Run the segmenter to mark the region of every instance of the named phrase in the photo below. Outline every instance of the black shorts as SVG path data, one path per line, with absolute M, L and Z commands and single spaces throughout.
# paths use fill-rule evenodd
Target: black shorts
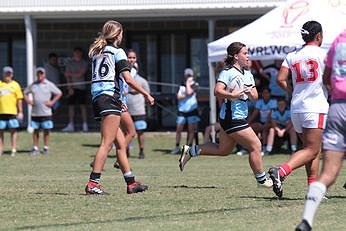
M 68 97 L 68 105 L 84 105 L 86 104 L 88 95 L 86 90 L 77 89 L 73 89 L 74 93 Z
M 0 114 L 0 120 L 8 121 L 9 120 L 16 119 L 16 115 L 8 114 Z
M 31 119 L 32 121 L 40 123 L 43 122 L 47 121 L 52 120 L 52 116 L 32 116 Z
M 192 110 L 194 111 L 188 112 L 184 112 L 178 111 L 178 116 L 182 116 L 186 118 L 188 117 L 195 116 L 199 116 L 198 110 L 196 109 Z
M 220 119 L 220 123 L 225 132 L 228 134 L 235 132 L 240 131 L 249 127 L 249 123 L 248 125 L 247 120 L 226 120 Z
M 121 101 L 113 96 L 112 96 L 104 94 L 98 96 L 94 99 L 92 103 L 93 103 L 94 119 L 98 121 L 100 121 L 102 117 L 113 114 L 114 115 L 120 116 L 121 112 Z
M 135 122 L 136 121 L 144 120 L 145 122 L 146 118 L 146 115 L 134 115 L 132 116 L 131 116 L 133 121 Z

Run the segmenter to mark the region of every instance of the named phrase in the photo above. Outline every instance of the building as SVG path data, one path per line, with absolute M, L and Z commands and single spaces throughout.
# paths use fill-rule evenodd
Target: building
M 181 83 L 183 70 L 187 66 L 194 68 L 200 86 L 208 87 L 207 43 L 223 36 L 249 23 L 285 1 L 285 0 L 187 0 L 121 0 L 104 0 L 94 1 L 86 0 L 74 1 L 62 0 L 58 1 L 30 0 L 2 0 L 0 4 L 0 66 L 9 65 L 14 67 L 16 77 L 23 87 L 34 80 L 33 72 L 34 68 L 46 62 L 48 54 L 53 51 L 58 54 L 62 69 L 66 58 L 71 57 L 72 49 L 77 46 L 82 48 L 87 52 L 89 46 L 106 20 L 112 19 L 121 22 L 125 28 L 123 47 L 135 49 L 139 56 L 139 63 L 140 73 L 151 82 L 151 88 L 158 100 L 159 106 L 151 109 L 152 129 L 157 129 L 175 126 L 174 115 L 169 111 L 175 112 L 176 108 L 172 100 L 177 90 L 175 85 Z M 164 85 L 156 84 L 164 82 Z

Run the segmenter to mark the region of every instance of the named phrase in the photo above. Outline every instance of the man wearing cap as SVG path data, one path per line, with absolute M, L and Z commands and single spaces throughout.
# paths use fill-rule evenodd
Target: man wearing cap
M 171 151 L 171 154 L 178 154 L 180 149 L 179 150 L 180 145 L 181 133 L 183 131 L 185 123 L 189 124 L 188 125 L 188 144 L 192 146 L 193 138 L 194 140 L 195 131 L 200 120 L 198 112 L 198 106 L 195 88 L 197 84 L 194 80 L 194 71 L 190 68 L 186 68 L 184 71 L 184 78 L 185 82 L 180 85 L 177 95 L 178 103 L 178 114 L 176 122 L 177 123 L 176 134 L 176 145 L 175 149 Z
M 19 120 L 23 119 L 22 103 L 23 95 L 19 83 L 13 80 L 14 75 L 13 68 L 9 66 L 5 66 L 3 69 L 3 77 L 0 83 L 0 156 L 3 152 L 4 142 L 4 131 L 7 127 L 10 131 L 11 135 L 11 144 L 12 148 L 11 152 L 11 156 L 15 156 L 16 152 L 17 138 L 17 129 L 19 126 Z
M 38 146 L 39 140 L 39 131 L 42 127 L 43 131 L 43 138 L 44 146 L 42 150 L 43 154 L 48 154 L 49 135 L 50 131 L 53 127 L 52 114 L 52 106 L 61 98 L 62 94 L 61 90 L 52 82 L 46 79 L 46 72 L 44 68 L 38 67 L 36 70 L 36 74 L 37 80 L 33 83 L 28 86 L 24 91 L 24 97 L 26 102 L 30 105 L 32 105 L 31 120 L 31 126 L 34 130 L 33 137 L 33 147 L 30 153 L 32 155 L 37 155 L 39 152 Z M 29 98 L 29 94 L 32 94 L 32 98 L 33 99 Z

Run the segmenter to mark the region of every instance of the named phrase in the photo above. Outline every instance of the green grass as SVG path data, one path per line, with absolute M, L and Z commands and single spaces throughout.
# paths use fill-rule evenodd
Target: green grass
M 18 148 L 19 152 L 15 158 L 6 153 L 0 157 L 1 192 L 0 201 L 0 230 L 147 230 L 288 230 L 292 230 L 299 221 L 303 210 L 306 182 L 304 169 L 297 169 L 285 182 L 283 200 L 277 200 L 271 190 L 258 188 L 248 165 L 247 156 L 209 157 L 201 157 L 191 160 L 182 174 L 178 168 L 178 155 L 167 155 L 168 150 L 174 146 L 174 133 L 147 133 L 146 137 L 145 160 L 137 159 L 138 148 L 135 140 L 130 162 L 138 180 L 151 186 L 148 192 L 127 196 L 125 183 L 119 170 L 113 169 L 114 152 L 111 153 L 102 176 L 102 185 L 112 195 L 105 197 L 84 195 L 84 188 L 90 173 L 89 164 L 97 148 L 99 141 L 99 133 L 77 134 L 52 133 L 50 151 L 48 156 L 31 157 L 27 155 L 31 145 L 31 135 L 23 131 L 19 135 Z M 329 191 L 329 200 L 322 203 L 316 217 L 314 230 L 345 230 L 346 193 L 341 187 L 346 179 L 344 169 L 336 182 Z M 264 156 L 265 169 L 288 159 L 288 155 Z M 5 134 L 5 147 L 9 146 L 9 135 Z

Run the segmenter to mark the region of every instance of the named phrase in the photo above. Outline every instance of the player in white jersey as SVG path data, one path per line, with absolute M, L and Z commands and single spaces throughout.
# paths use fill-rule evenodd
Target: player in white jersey
M 326 67 L 324 71 L 323 80 L 330 90 L 331 96 L 331 103 L 328 114 L 328 118 L 326 128 L 323 135 L 323 150 L 324 150 L 322 170 L 317 181 L 311 184 L 308 189 L 301 223 L 296 227 L 296 231 L 311 231 L 314 217 L 321 202 L 328 188 L 333 185 L 339 173 L 344 162 L 344 157 L 346 153 L 346 51 L 346 27 L 335 39 L 330 48 L 325 60 Z M 330 227 L 329 230 L 334 230 L 335 227 Z
M 122 105 L 120 98 L 120 85 L 122 78 L 133 88 L 145 96 L 146 100 L 152 105 L 154 104 L 154 98 L 135 82 L 130 73 L 131 68 L 126 55 L 123 49 L 119 48 L 122 38 L 123 30 L 121 24 L 115 21 L 107 21 L 104 25 L 102 31 L 99 36 L 90 47 L 88 56 L 92 58 L 92 79 L 91 90 L 95 119 L 100 120 L 101 134 L 101 141 L 100 146 L 96 153 L 93 168 L 88 182 L 85 188 L 86 194 L 107 195 L 107 193 L 101 189 L 100 184 L 101 172 L 104 166 L 108 154 L 112 147 L 113 141 L 116 144 L 117 158 L 127 186 L 127 194 L 141 192 L 147 190 L 147 186 L 135 181 L 135 177 L 130 168 L 126 154 L 126 144 L 124 136 L 122 132 L 119 128 Z
M 304 46 L 298 50 L 288 54 L 283 63 L 277 78 L 278 84 L 287 91 L 291 91 L 286 81 L 291 73 L 292 78 L 293 90 L 291 104 L 291 118 L 295 131 L 299 133 L 303 143 L 303 148 L 292 155 L 287 162 L 282 163 L 278 166 L 269 169 L 270 176 L 273 181 L 273 191 L 278 197 L 282 197 L 283 192 L 282 181 L 295 169 L 305 165 L 308 185 L 317 180 L 319 161 L 319 155 L 321 147 L 322 132 L 324 128 L 329 105 L 327 101 L 327 91 L 322 82 L 322 76 L 324 68 L 324 62 L 325 54 L 320 47 L 322 43 L 323 37 L 322 28 L 321 24 L 315 21 L 308 21 L 303 26 L 301 30 L 302 37 L 305 42 Z
M 248 69 L 249 59 L 248 50 L 244 43 L 234 42 L 227 47 L 227 57 L 225 61 L 226 69 L 221 72 L 219 76 L 214 90 L 217 97 L 224 99 L 220 112 L 220 123 L 222 128 L 220 132 L 219 144 L 213 143 L 208 143 L 200 145 L 191 145 L 193 146 L 184 145 L 181 150 L 181 156 L 179 160 L 179 167 L 182 172 L 185 165 L 192 157 L 196 157 L 200 155 L 223 156 L 229 155 L 236 144 L 239 144 L 249 151 L 249 164 L 259 185 L 269 188 L 273 186 L 270 179 L 267 179 L 266 174 L 263 168 L 261 152 L 261 142 L 253 130 L 247 122 L 248 112 L 248 99 L 254 101 L 258 99 L 258 94 L 255 85 L 254 79 L 251 73 Z M 231 89 L 230 83 L 235 82 L 235 79 L 239 84 Z

